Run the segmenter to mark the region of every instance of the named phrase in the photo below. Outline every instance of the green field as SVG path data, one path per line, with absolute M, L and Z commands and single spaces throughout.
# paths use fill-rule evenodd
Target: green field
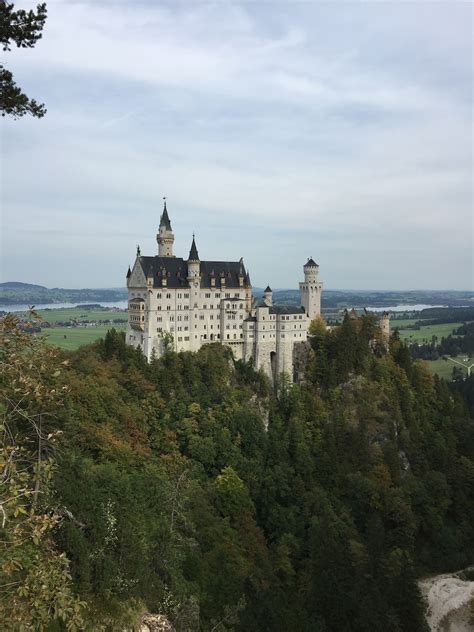
M 452 331 L 460 326 L 464 323 L 458 322 L 454 323 L 450 323 L 431 325 L 421 326 L 419 330 L 407 329 L 399 329 L 400 338 L 407 342 L 431 342 L 432 337 L 433 335 L 437 336 L 439 342 L 442 337 L 446 337 L 454 332 Z M 401 325 L 396 325 L 391 321 L 391 327 L 392 331 L 396 328 L 401 327 Z M 416 321 L 398 321 L 401 322 L 413 323 Z
M 127 325 L 123 324 L 115 325 L 101 325 L 93 327 L 57 327 L 49 329 L 43 329 L 43 332 L 47 337 L 48 342 L 62 349 L 69 350 L 74 350 L 83 345 L 89 344 L 99 339 L 104 337 L 108 330 L 113 327 L 118 331 L 125 331 Z
M 39 310 L 36 312 L 43 320 L 51 323 L 61 321 L 75 320 L 80 321 L 91 321 L 108 320 L 121 319 L 125 322 L 127 321 L 128 315 L 126 311 L 116 311 L 109 308 L 97 308 L 88 310 L 80 307 L 76 308 L 66 308 Z M 26 317 L 26 313 L 21 315 Z
M 440 359 L 431 361 L 424 361 L 428 368 L 432 374 L 436 374 L 440 377 L 450 381 L 452 377 L 452 372 L 454 367 L 462 368 L 460 365 L 449 360 L 445 360 L 441 357 Z M 455 359 L 459 361 L 463 361 L 466 356 L 456 356 Z M 466 364 L 467 366 L 473 363 L 473 360 L 469 360 Z M 467 376 L 467 367 L 464 372 Z M 474 370 L 474 368 L 470 370 Z

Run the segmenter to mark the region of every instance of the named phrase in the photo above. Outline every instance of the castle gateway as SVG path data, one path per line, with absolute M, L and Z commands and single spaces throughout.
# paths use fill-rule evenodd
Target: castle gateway
M 133 269 L 128 269 L 127 278 L 129 317 L 126 338 L 127 344 L 140 348 L 148 360 L 154 355 L 159 358 L 167 348 L 178 351 L 196 351 L 205 344 L 217 342 L 231 347 L 235 358 L 247 361 L 251 359 L 256 370 L 262 369 L 272 379 L 284 372 L 293 378 L 294 345 L 307 341 L 309 323 L 320 314 L 322 284 L 318 279 L 318 265 L 310 258 L 304 266 L 304 280 L 300 284 L 301 307 L 273 304 L 271 288 L 267 287 L 261 300 L 254 302 L 250 277 L 242 258 L 238 261 L 200 261 L 194 235 L 187 260 L 173 255 L 174 237 L 165 201 L 157 236 L 158 256 L 142 256 L 139 247 Z

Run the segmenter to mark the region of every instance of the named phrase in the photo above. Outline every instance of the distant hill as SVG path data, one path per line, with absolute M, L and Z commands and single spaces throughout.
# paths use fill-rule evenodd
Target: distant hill
M 47 290 L 46 286 L 41 286 L 39 285 L 13 281 L 14 282 L 8 282 L 0 283 L 0 289 L 13 289 L 28 290 L 26 289 L 35 290 Z
M 94 303 L 119 301 L 127 299 L 127 291 L 125 288 L 103 289 L 80 289 L 48 288 L 38 285 L 19 282 L 6 282 L 0 284 L 0 304 L 8 306 L 9 305 L 30 304 L 39 305 L 47 303 L 80 303 L 85 302 Z

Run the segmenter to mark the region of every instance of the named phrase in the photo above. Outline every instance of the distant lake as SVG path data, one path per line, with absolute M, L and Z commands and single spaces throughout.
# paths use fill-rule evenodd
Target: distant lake
M 105 301 L 91 301 L 68 303 L 61 303 L 35 304 L 35 309 L 40 310 L 49 309 L 72 308 L 82 305 L 96 304 L 105 307 L 127 309 L 128 305 L 127 300 L 109 302 Z M 386 311 L 393 312 L 416 311 L 420 311 L 427 308 L 434 308 L 449 307 L 445 305 L 413 304 L 415 305 L 399 304 L 399 305 L 367 307 L 367 311 L 379 312 Z M 17 305 L 0 305 L 0 311 L 13 312 L 26 312 L 30 306 L 26 304 L 19 304 Z
M 393 312 L 418 311 L 425 309 L 432 308 L 445 308 L 449 306 L 445 305 L 441 305 L 419 304 L 410 305 L 404 304 L 399 304 L 401 305 L 378 307 L 369 307 L 365 308 L 369 311 L 378 312 L 386 311 Z
M 104 301 L 89 301 L 69 303 L 49 303 L 45 304 L 35 303 L 35 310 L 73 308 L 77 306 L 95 304 L 104 307 L 127 309 L 128 305 L 128 300 L 123 300 L 121 301 L 114 301 L 110 302 Z M 0 311 L 13 312 L 26 312 L 29 308 L 29 304 L 17 304 L 15 305 L 0 305 Z

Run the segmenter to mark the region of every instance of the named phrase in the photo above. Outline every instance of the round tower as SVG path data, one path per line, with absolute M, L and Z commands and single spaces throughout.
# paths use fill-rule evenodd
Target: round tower
M 173 250 L 174 236 L 167 210 L 166 199 L 164 197 L 164 208 L 160 220 L 159 231 L 156 238 L 158 243 L 158 254 L 162 257 L 173 257 Z
M 270 307 L 272 306 L 272 291 L 271 289 L 268 285 L 264 291 L 263 298 L 263 300 L 266 305 Z
M 323 284 L 318 279 L 319 265 L 310 257 L 303 267 L 305 281 L 299 283 L 301 304 L 304 308 L 306 313 L 310 321 L 321 314 L 321 295 Z
M 380 327 L 383 345 L 388 349 L 389 345 L 390 337 L 390 315 L 388 311 L 384 311 L 380 319 Z

